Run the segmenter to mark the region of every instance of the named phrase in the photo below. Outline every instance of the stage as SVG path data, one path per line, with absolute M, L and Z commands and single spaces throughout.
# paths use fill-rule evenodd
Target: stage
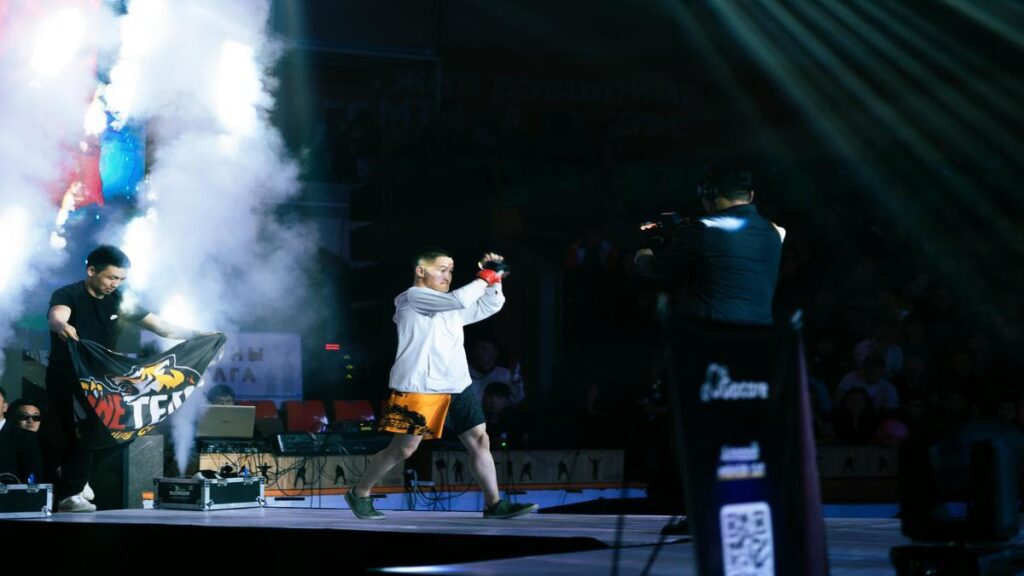
M 693 543 L 667 539 L 659 545 L 655 544 L 543 555 L 534 555 L 518 558 L 454 564 L 381 569 L 382 573 L 461 574 L 508 576 L 524 574 L 564 575 L 603 574 L 667 576 L 695 576 Z M 832 576 L 888 576 L 896 574 L 889 560 L 889 549 L 894 545 L 908 543 L 900 534 L 898 520 L 878 519 L 839 519 L 826 521 Z
M 83 566 L 83 558 L 143 566 L 155 563 L 168 570 L 290 570 L 310 567 L 331 569 L 333 574 L 362 572 L 502 575 L 615 573 L 622 574 L 694 574 L 693 545 L 687 537 L 660 537 L 669 516 L 550 514 L 536 514 L 509 520 L 485 520 L 476 512 L 388 511 L 385 521 L 359 521 L 344 509 L 257 508 L 206 512 L 159 510 L 126 510 L 81 514 L 55 514 L 48 518 L 0 521 L 4 534 L 16 534 L 18 558 L 52 558 L 58 565 Z M 895 575 L 887 557 L 890 547 L 908 542 L 900 535 L 898 519 L 826 519 L 832 575 Z M 54 558 L 53 550 L 68 550 Z

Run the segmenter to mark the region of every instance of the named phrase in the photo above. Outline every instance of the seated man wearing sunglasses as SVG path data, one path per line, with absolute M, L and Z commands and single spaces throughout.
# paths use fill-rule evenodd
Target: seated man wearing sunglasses
M 21 483 L 27 483 L 31 475 L 33 482 L 38 482 L 41 476 L 42 466 L 39 445 L 34 434 L 25 430 L 20 426 L 6 418 L 7 410 L 6 392 L 0 388 L 0 483 L 8 484 Z M 14 479 L 6 475 L 14 475 Z

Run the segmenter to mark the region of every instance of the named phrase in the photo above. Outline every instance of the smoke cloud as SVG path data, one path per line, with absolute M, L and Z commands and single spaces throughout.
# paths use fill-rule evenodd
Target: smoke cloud
M 6 347 L 13 336 L 12 324 L 22 314 L 27 291 L 35 287 L 44 276 L 65 260 L 62 250 L 51 248 L 51 236 L 58 242 L 55 199 L 61 197 L 74 170 L 73 160 L 76 153 L 89 151 L 85 128 L 87 115 L 96 87 L 94 53 L 106 47 L 107 32 L 113 27 L 113 15 L 88 2 L 33 3 L 0 1 L 0 117 L 4 120 L 0 134 L 0 227 L 5 237 L 0 246 L 0 347 Z
M 298 166 L 287 156 L 280 133 L 269 121 L 275 79 L 269 74 L 280 51 L 266 29 L 270 2 L 246 0 L 151 1 L 131 3 L 120 23 L 122 44 L 105 93 L 108 109 L 120 123 L 144 123 L 149 131 L 154 156 L 140 204 L 146 212 L 123 229 L 109 231 L 110 240 L 122 245 L 133 261 L 131 284 L 164 319 L 191 328 L 231 330 L 280 310 L 284 303 L 301 301 L 305 292 L 306 267 L 316 239 L 308 228 L 280 223 L 274 209 L 299 191 Z M 176 448 L 190 449 L 197 412 L 173 419 Z M 188 457 L 181 449 L 176 451 L 180 467 Z

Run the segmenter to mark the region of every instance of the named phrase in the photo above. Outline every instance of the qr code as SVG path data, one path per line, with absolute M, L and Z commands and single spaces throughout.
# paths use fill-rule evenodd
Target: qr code
M 767 502 L 752 502 L 727 505 L 720 509 L 720 521 L 722 541 L 724 576 L 774 576 L 774 562 L 771 511 Z

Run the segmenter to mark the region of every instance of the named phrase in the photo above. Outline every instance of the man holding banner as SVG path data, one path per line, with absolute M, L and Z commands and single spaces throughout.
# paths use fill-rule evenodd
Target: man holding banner
M 753 201 L 754 192 L 749 171 L 720 169 L 711 171 L 697 190 L 708 216 L 681 225 L 664 251 L 640 250 L 635 257 L 637 274 L 669 279 L 686 279 L 685 293 L 675 307 L 672 322 L 664 324 L 666 341 L 669 345 L 670 389 L 675 435 L 681 447 L 691 522 L 667 527 L 667 533 L 691 532 L 696 538 L 698 573 L 713 576 L 798 574 L 814 575 L 827 573 L 813 447 L 809 423 L 806 383 L 798 328 L 792 324 L 773 325 L 772 305 L 785 231 L 759 215 Z
M 60 448 L 60 478 L 56 487 L 60 512 L 95 512 L 96 506 L 90 502 L 94 496 L 88 482 L 96 450 L 127 440 L 168 414 L 182 402 L 194 386 L 201 385 L 201 372 L 225 339 L 220 335 L 204 347 L 212 350 L 199 370 L 181 365 L 169 365 L 167 361 L 158 366 L 132 366 L 135 360 L 110 353 L 127 323 L 135 323 L 165 338 L 186 339 L 204 334 L 174 325 L 140 307 L 130 309 L 124 306 L 120 285 L 126 280 L 131 264 L 126 254 L 115 246 L 101 245 L 87 256 L 86 279 L 57 289 L 51 296 L 47 321 L 51 332 L 51 352 L 46 374 L 46 387 L 62 436 L 63 444 Z M 84 364 L 79 358 L 85 353 L 101 355 L 98 372 L 108 371 L 116 376 L 100 375 L 96 378 L 84 378 L 75 368 Z M 162 406 L 159 401 L 151 401 L 153 393 L 177 387 L 178 394 L 166 394 L 168 401 L 162 408 L 163 412 L 155 418 L 134 408 L 144 405 Z M 119 376 L 113 368 L 119 362 L 128 362 Z M 96 417 L 107 406 L 109 418 Z

